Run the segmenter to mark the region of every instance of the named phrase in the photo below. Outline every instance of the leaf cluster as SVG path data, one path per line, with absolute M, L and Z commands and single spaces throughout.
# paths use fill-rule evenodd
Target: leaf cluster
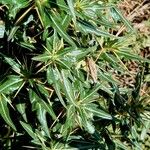
M 141 97 L 140 91 L 145 71 L 145 64 L 150 63 L 150 60 L 137 55 L 132 48 L 132 35 L 136 34 L 131 25 L 112 2 L 97 0 L 19 0 L 0 0 L 0 7 L 0 80 L 0 122 L 1 126 L 0 133 L 0 140 L 2 149 L 41 149 L 45 150 L 56 149 L 107 149 L 111 150 L 120 149 L 126 149 L 130 147 L 138 149 L 140 146 L 138 142 L 140 138 L 137 129 L 143 127 L 141 134 L 141 140 L 144 140 L 145 131 L 149 128 L 149 111 L 148 96 Z M 142 72 L 137 73 L 136 83 L 133 88 L 120 88 L 120 82 L 114 76 L 113 69 L 118 74 L 122 74 L 126 73 L 130 76 L 132 76 L 124 62 L 128 60 L 135 60 L 140 64 Z M 126 26 L 126 31 L 122 36 L 117 36 L 117 32 L 122 26 Z

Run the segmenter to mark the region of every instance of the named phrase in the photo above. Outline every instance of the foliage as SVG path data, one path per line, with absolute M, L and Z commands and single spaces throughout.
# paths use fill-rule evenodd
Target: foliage
M 132 43 L 133 39 L 136 34 L 132 26 L 122 14 L 112 1 L 92 0 L 57 0 L 53 1 L 47 0 L 1 0 L 0 11 L 0 71 L 0 122 L 1 126 L 0 133 L 1 149 L 41 149 L 45 150 L 56 149 L 127 149 L 130 147 L 134 149 L 140 149 L 140 145 L 139 140 L 144 140 L 146 132 L 149 128 L 149 110 L 148 95 L 141 96 L 140 91 L 145 73 L 145 66 L 150 63 L 150 60 L 137 55 L 132 47 Z M 132 77 L 132 75 L 124 63 L 128 60 L 134 60 L 139 63 L 141 67 L 141 71 L 137 73 L 136 81 L 134 87 L 120 88 L 120 81 L 114 76 L 113 69 L 118 74 L 127 74 Z M 122 26 L 126 26 L 126 30 L 121 36 L 117 36 L 117 32 Z M 144 128 L 141 132 L 141 138 L 137 132 L 140 127 Z

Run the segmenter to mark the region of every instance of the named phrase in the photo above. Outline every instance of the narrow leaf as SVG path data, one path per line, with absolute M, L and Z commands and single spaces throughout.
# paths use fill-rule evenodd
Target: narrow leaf
M 73 46 L 74 47 L 76 47 L 76 45 L 69 35 L 63 30 L 62 25 L 55 19 L 56 18 L 51 15 L 50 17 L 53 23 L 54 27 L 57 31 L 66 41 L 67 42 Z
M 93 90 L 92 90 L 81 100 L 82 102 L 85 101 L 98 91 L 101 87 L 100 83 L 98 86 L 97 84 Z
M 47 124 L 46 113 L 45 109 L 42 108 L 41 105 L 38 105 L 37 113 L 37 117 L 42 126 L 43 131 L 44 130 L 48 137 L 50 137 L 49 129 L 48 128 Z
M 131 31 L 133 31 L 133 27 L 131 26 L 129 22 L 121 13 L 116 7 L 111 8 L 113 9 L 113 10 L 120 18 Z
M 76 24 L 76 16 L 74 8 L 73 0 L 67 0 L 67 3 L 70 10 L 71 14 L 73 18 L 74 24 Z
M 53 107 L 48 104 L 43 100 L 39 100 L 39 102 L 44 109 L 49 113 L 54 120 L 58 119 L 57 118 L 52 108 Z
M 18 89 L 19 89 L 19 88 L 23 83 L 23 79 L 18 76 L 12 75 L 8 76 L 7 75 L 7 79 L 1 82 L 0 85 L 0 93 L 8 94 Z
M 11 127 L 16 131 L 16 128 L 12 121 L 10 117 L 9 110 L 7 106 L 7 101 L 5 96 L 1 95 L 0 96 L 0 114 L 8 125 Z
M 51 59 L 51 55 L 48 53 L 43 53 L 45 54 L 41 54 L 32 58 L 32 60 L 45 62 Z
M 150 63 L 150 60 L 145 58 L 142 58 L 141 56 L 131 53 L 124 51 L 119 51 L 119 50 L 115 52 L 118 54 L 124 56 L 129 59 L 138 60 L 136 61 L 141 61 L 145 62 Z
M 16 105 L 17 109 L 22 116 L 25 121 L 27 122 L 27 118 L 25 110 L 26 108 L 26 104 L 24 103 L 20 103 Z
M 60 75 L 59 71 L 53 68 L 49 67 L 47 70 L 47 79 L 50 84 L 54 83 L 53 84 L 53 86 L 58 97 L 62 105 L 66 108 L 66 105 L 62 97 L 62 95 L 60 89 L 61 85 L 60 80 Z
M 71 84 L 68 79 L 67 79 L 65 75 L 65 71 L 63 71 L 61 72 L 62 76 L 64 85 L 64 91 L 66 95 L 66 96 L 71 103 L 76 106 L 75 99 L 75 97 L 74 97 L 72 89 Z
M 117 37 L 105 31 L 102 31 L 90 23 L 84 20 L 78 20 L 79 24 L 79 28 L 85 32 L 85 33 L 89 33 L 94 34 L 98 36 L 103 36 L 113 38 L 117 38 Z
M 20 64 L 17 63 L 11 58 L 4 56 L 5 61 L 7 62 L 16 73 L 20 73 L 20 68 L 21 68 Z
M 36 135 L 33 131 L 32 127 L 28 124 L 21 121 L 20 122 L 20 123 L 22 126 L 27 132 L 34 140 L 38 140 L 37 136 Z
M 85 110 L 89 111 L 93 113 L 93 115 L 97 116 L 101 118 L 111 120 L 112 118 L 112 116 L 106 112 L 102 110 L 95 107 L 93 107 L 89 105 L 85 107 Z

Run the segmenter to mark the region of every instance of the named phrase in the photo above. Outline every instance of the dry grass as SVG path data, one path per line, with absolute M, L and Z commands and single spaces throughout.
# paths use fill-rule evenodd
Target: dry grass
M 132 24 L 142 38 L 150 36 L 150 1 L 148 0 L 123 0 L 122 2 L 118 4 L 119 8 L 121 9 L 123 14 L 128 20 L 132 22 Z M 127 61 L 129 62 L 125 62 L 125 64 L 130 72 L 131 74 L 131 76 L 127 75 L 123 75 L 123 76 L 116 75 L 117 79 L 119 79 L 122 84 L 123 88 L 125 86 L 132 87 L 134 86 L 135 80 L 134 78 L 137 73 L 140 69 L 139 65 L 134 61 Z M 150 58 L 150 47 L 148 47 L 144 45 L 143 47 L 139 46 L 140 48 L 140 53 L 143 57 L 148 58 Z M 143 88 L 143 89 L 141 92 L 142 95 L 147 94 L 149 94 L 150 88 L 149 90 L 149 85 L 144 83 Z M 121 34 L 124 32 L 125 28 L 125 26 L 122 26 L 118 32 L 117 35 Z M 150 44 L 150 43 L 148 44 L 149 46 Z M 141 44 L 142 46 L 142 43 Z
M 122 11 L 124 15 L 125 16 L 126 16 L 128 20 L 132 22 L 135 28 L 137 29 L 142 33 L 149 34 L 150 36 L 150 29 L 149 25 L 145 24 L 145 21 L 149 20 L 150 16 L 150 4 L 149 0 L 125 0 L 121 3 L 119 3 L 119 7 Z M 119 30 L 118 35 L 124 31 L 125 29 L 125 27 L 123 27 Z

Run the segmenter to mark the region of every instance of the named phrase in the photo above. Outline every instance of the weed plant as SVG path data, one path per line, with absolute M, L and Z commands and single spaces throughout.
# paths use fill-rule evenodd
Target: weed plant
M 99 0 L 0 0 L 0 128 L 0 145 L 1 149 L 13 150 L 32 149 L 45 150 L 76 149 L 123 150 L 132 149 L 139 150 L 141 147 L 139 141 L 144 141 L 146 134 L 150 127 L 149 114 L 149 96 L 146 94 L 141 97 L 141 85 L 143 81 L 146 67 L 150 62 L 149 60 L 138 55 L 132 46 L 136 32 L 132 26 L 115 5 L 115 1 Z M 140 68 L 136 76 L 135 82 L 133 87 L 120 87 L 121 83 L 115 76 L 115 74 L 128 74 L 134 81 L 134 77 L 125 64 L 129 60 L 133 60 L 137 62 Z M 123 26 L 127 29 L 121 35 L 117 36 Z M 139 132 L 139 128 L 143 129 Z

